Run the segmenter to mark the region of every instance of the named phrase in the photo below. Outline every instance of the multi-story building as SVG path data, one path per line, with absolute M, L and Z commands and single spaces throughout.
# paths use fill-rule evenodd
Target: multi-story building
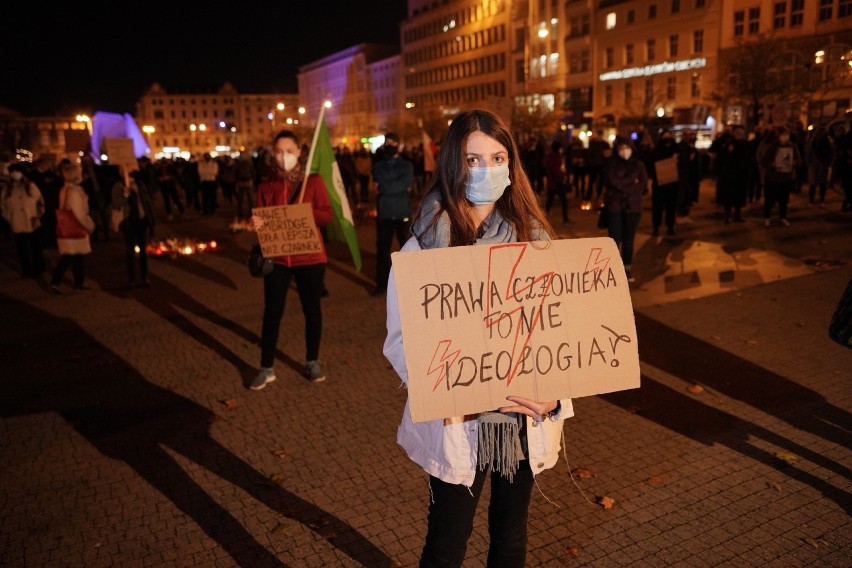
M 142 131 L 146 134 L 151 152 L 154 157 L 179 155 L 186 157 L 206 152 L 234 154 L 270 144 L 274 132 L 280 129 L 299 125 L 301 117 L 297 94 L 239 94 L 231 84 L 226 82 L 216 92 L 171 93 L 156 82 L 145 92 L 137 105 L 136 119 Z
M 592 100 L 595 83 L 592 66 L 594 47 L 591 29 L 593 11 L 589 0 L 566 0 L 564 7 L 564 24 L 562 28 L 564 34 L 562 58 L 565 63 L 565 97 L 562 102 L 563 122 L 576 126 L 579 131 L 584 131 L 590 124 L 593 117 L 592 108 Z
M 632 131 L 670 126 L 693 128 L 706 133 L 703 142 L 712 134 L 715 118 L 708 113 L 715 105 L 713 96 L 716 84 L 722 2 L 707 0 L 670 0 L 663 2 L 635 0 L 601 0 L 593 16 L 594 57 L 593 66 L 597 85 L 592 96 L 596 128 L 607 128 L 626 134 Z
M 725 1 L 721 10 L 720 73 L 717 88 L 722 100 L 724 122 L 729 123 L 758 124 L 769 125 L 801 122 L 808 126 L 828 122 L 852 111 L 852 9 L 852 0 L 751 0 L 747 2 Z
M 309 124 L 314 125 L 325 102 L 330 101 L 330 105 L 324 112 L 325 121 L 336 144 L 354 145 L 362 138 L 375 136 L 386 122 L 394 119 L 394 113 L 400 113 L 402 108 L 398 88 L 399 63 L 394 57 L 399 52 L 395 47 L 376 44 L 359 44 L 299 67 L 298 77 L 299 94 L 307 111 L 305 119 Z M 381 100 L 376 100 L 377 90 L 381 93 Z M 381 104 L 381 112 L 377 107 Z
M 408 17 L 401 25 L 402 63 L 404 67 L 404 83 L 403 90 L 411 122 L 428 131 L 441 125 L 446 129 L 446 120 L 460 110 L 479 107 L 492 110 L 510 120 L 513 108 L 510 69 L 511 59 L 509 36 L 512 25 L 512 2 L 508 0 L 453 0 L 439 3 L 431 0 L 408 0 Z

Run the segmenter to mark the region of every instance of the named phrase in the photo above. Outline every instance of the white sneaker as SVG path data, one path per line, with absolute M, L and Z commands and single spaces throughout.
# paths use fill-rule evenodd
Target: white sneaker
M 269 368 L 261 368 L 257 375 L 250 383 L 249 388 L 253 390 L 261 390 L 269 383 L 275 381 L 277 378 L 273 369 Z
M 786 219 L 781 219 L 780 221 L 782 225 L 786 227 L 790 226 L 790 222 Z

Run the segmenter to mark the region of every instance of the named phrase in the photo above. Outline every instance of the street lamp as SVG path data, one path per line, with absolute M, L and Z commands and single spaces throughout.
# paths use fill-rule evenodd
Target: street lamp
M 91 137 L 92 133 L 92 122 L 89 116 L 85 114 L 78 114 L 75 121 L 85 123 L 88 132 Z

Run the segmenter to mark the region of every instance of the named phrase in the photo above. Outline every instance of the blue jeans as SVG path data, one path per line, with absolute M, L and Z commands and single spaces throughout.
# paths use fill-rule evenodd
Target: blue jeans
M 488 472 L 477 470 L 473 485 L 469 489 L 463 485 L 446 483 L 433 476 L 429 477 L 432 500 L 429 507 L 427 536 L 420 561 L 419 568 L 459 567 L 463 565 L 468 541 L 472 532 L 473 520 Z M 488 568 L 524 568 L 527 540 L 527 520 L 533 482 L 533 475 L 527 460 L 522 460 L 511 483 L 499 473 L 491 473 L 491 498 L 488 511 L 490 543 L 487 562 Z
M 294 276 L 299 295 L 305 322 L 306 361 L 317 360 L 318 356 L 322 331 L 321 295 L 324 281 L 325 263 L 291 267 L 276 264 L 272 272 L 264 277 L 264 310 L 261 337 L 261 366 L 270 368 L 273 366 L 280 330 L 280 325 L 290 284 Z

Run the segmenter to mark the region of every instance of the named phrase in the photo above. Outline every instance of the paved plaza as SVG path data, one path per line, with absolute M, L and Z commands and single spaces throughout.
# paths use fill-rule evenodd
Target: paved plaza
M 248 275 L 244 262 L 255 235 L 229 231 L 233 210 L 226 203 L 215 217 L 192 213 L 157 226 L 157 236 L 217 240 L 215 253 L 150 259 L 152 288 L 126 291 L 122 242 L 97 242 L 85 265 L 92 290 L 51 296 L 44 285 L 18 277 L 12 241 L 0 239 L 0 567 L 416 567 L 425 532 L 428 495 L 426 477 L 394 441 L 406 394 L 381 352 L 385 331 L 385 299 L 369 296 L 375 267 L 373 219 L 364 217 L 358 227 L 365 268 L 356 274 L 342 244 L 331 244 L 321 361 L 329 380 L 313 385 L 303 378 L 303 321 L 295 290 L 289 295 L 276 364 L 279 379 L 258 392 L 245 387 L 256 371 L 262 304 L 261 281 Z M 746 210 L 746 223 L 723 225 L 721 213 L 709 201 L 713 184 L 704 182 L 701 201 L 673 239 L 650 237 L 650 210 L 643 214 L 636 247 L 634 301 L 642 373 L 640 389 L 574 400 L 576 416 L 564 423 L 564 451 L 556 467 L 538 476 L 530 511 L 528 566 L 852 567 L 852 351 L 829 341 L 826 328 L 839 297 L 852 275 L 852 215 L 840 213 L 840 193 L 831 190 L 826 209 L 808 208 L 804 194 L 793 194 L 790 227 L 763 226 L 759 207 Z M 487 487 L 471 537 L 465 567 L 485 566 Z M 580 210 L 573 198 L 569 225 L 557 228 L 563 238 L 601 236 L 592 213 Z M 603 496 L 615 501 L 609 509 L 598 503 Z

